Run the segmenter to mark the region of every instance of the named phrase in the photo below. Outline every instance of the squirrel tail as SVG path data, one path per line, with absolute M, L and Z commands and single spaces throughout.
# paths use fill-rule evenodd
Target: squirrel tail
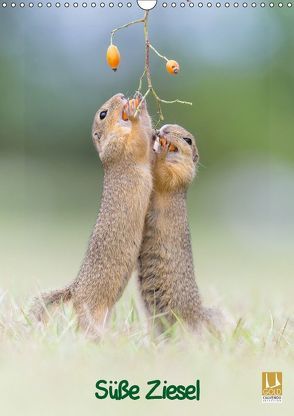
M 60 304 L 61 302 L 65 302 L 69 301 L 72 297 L 72 293 L 71 286 L 68 286 L 63 289 L 50 291 L 50 292 L 41 293 L 39 296 L 34 298 L 32 302 L 32 306 L 30 309 L 29 315 L 39 321 L 42 321 L 45 313 L 48 307 Z

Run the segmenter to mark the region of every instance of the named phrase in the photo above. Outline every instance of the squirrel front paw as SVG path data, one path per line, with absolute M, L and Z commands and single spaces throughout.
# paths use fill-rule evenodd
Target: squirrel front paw
M 128 121 L 126 120 L 134 121 L 138 119 L 140 114 L 141 110 L 145 108 L 145 101 L 143 98 L 142 94 L 138 92 L 137 91 L 132 99 L 128 99 L 128 102 L 125 104 L 123 112 L 123 120 Z

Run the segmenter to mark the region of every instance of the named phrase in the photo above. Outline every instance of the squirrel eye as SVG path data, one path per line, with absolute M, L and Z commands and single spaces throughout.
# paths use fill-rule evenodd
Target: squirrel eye
M 106 116 L 107 114 L 107 110 L 103 110 L 105 111 L 101 111 L 99 115 L 100 119 L 103 120 Z
M 189 138 L 184 137 L 183 139 L 190 145 L 192 145 L 192 140 Z

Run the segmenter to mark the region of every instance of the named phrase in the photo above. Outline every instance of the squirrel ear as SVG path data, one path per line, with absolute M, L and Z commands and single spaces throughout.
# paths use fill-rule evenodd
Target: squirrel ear
M 100 141 L 101 137 L 98 132 L 97 130 L 93 132 L 93 136 L 94 140 Z

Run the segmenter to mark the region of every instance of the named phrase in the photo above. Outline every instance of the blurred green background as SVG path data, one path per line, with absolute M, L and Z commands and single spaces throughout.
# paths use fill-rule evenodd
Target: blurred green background
M 150 14 L 150 37 L 153 44 L 161 53 L 180 62 L 182 72 L 175 78 L 165 71 L 164 62 L 152 54 L 152 79 L 159 95 L 167 100 L 177 98 L 194 102 L 192 107 L 178 104 L 164 106 L 165 122 L 182 124 L 196 134 L 201 158 L 198 176 L 189 191 L 189 209 L 196 269 L 200 286 L 207 300 L 217 294 L 221 302 L 235 299 L 237 303 L 245 299 L 244 293 L 256 294 L 271 301 L 284 302 L 290 295 L 294 266 L 293 254 L 294 240 L 294 119 L 294 30 L 292 9 L 248 9 L 168 8 L 157 7 Z M 121 66 L 115 74 L 106 66 L 105 55 L 112 29 L 144 14 L 138 7 L 94 9 L 88 8 L 2 8 L 0 12 L 0 251 L 0 286 L 20 299 L 29 296 L 38 288 L 62 286 L 76 276 L 98 211 L 103 174 L 100 162 L 92 145 L 90 131 L 94 113 L 103 102 L 118 91 L 131 95 L 137 87 L 144 63 L 143 27 L 138 25 L 119 32 L 115 41 L 121 52 Z M 156 110 L 151 101 L 149 108 L 156 121 Z
M 152 79 L 161 98 L 192 101 L 194 106 L 164 105 L 165 122 L 182 124 L 196 135 L 201 159 L 198 175 L 189 191 L 189 212 L 197 277 L 205 303 L 218 306 L 232 319 L 233 325 L 223 343 L 205 337 L 205 341 L 182 338 L 166 343 L 154 342 L 144 335 L 139 320 L 131 324 L 133 285 L 129 286 L 117 308 L 116 320 L 107 338 L 98 344 L 88 343 L 74 331 L 69 320 L 62 325 L 54 318 L 46 328 L 23 326 L 21 311 L 9 296 L 23 304 L 39 290 L 60 287 L 72 280 L 78 272 L 98 210 L 103 178 L 102 168 L 91 141 L 91 125 L 95 111 L 104 101 L 117 92 L 133 95 L 144 66 L 143 26 L 133 26 L 117 34 L 116 41 L 122 56 L 121 66 L 115 74 L 106 66 L 105 55 L 112 29 L 144 14 L 137 6 L 119 9 L 116 0 L 114 8 L 66 8 L 0 8 L 0 309 L 1 413 L 11 416 L 104 414 L 143 415 L 152 413 L 166 415 L 213 415 L 216 409 L 222 415 L 293 415 L 293 371 L 290 360 L 293 355 L 293 319 L 288 319 L 293 312 L 294 228 L 294 31 L 293 18 L 294 8 L 224 8 L 166 8 L 158 7 L 150 12 L 150 40 L 161 53 L 180 62 L 182 72 L 176 77 L 169 76 L 160 58 L 152 54 Z M 127 379 L 144 387 L 148 379 L 159 378 L 175 383 L 188 384 L 198 377 L 202 380 L 201 402 L 155 401 L 95 401 L 94 388 L 97 379 Z M 261 405 L 261 371 L 283 371 L 283 405 Z M 241 316 L 241 330 L 232 330 Z M 150 102 L 149 108 L 156 121 L 156 110 Z

